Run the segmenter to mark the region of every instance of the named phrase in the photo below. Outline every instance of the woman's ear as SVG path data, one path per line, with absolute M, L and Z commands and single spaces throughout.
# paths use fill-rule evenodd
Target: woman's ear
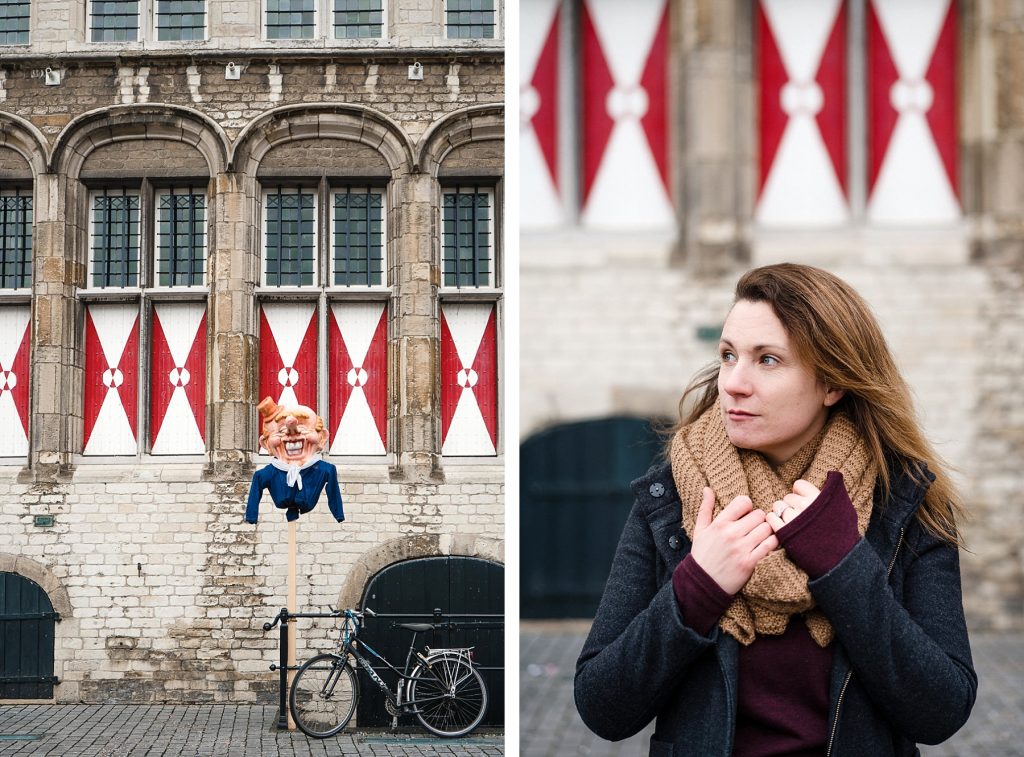
M 833 388 L 826 388 L 824 404 L 827 408 L 833 406 L 840 401 L 845 394 L 845 390 Z

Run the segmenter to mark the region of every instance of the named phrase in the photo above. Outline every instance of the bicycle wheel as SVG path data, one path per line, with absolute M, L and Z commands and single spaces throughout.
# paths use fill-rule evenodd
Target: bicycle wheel
M 464 656 L 451 654 L 442 654 L 429 658 L 430 667 L 420 664 L 413 672 L 409 688 L 409 701 L 414 705 L 417 719 L 429 731 L 441 737 L 458 737 L 466 735 L 476 728 L 482 720 L 487 706 L 487 691 L 483 678 Z
M 359 696 L 358 683 L 353 670 L 345 659 L 335 654 L 322 654 L 312 658 L 302 665 L 295 675 L 290 691 L 289 706 L 294 721 L 303 732 L 314 738 L 325 738 L 340 732 L 347 724 L 353 715 Z

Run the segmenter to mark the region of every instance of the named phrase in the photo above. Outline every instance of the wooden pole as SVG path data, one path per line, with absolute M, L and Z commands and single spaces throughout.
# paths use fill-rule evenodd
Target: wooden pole
M 288 570 L 287 605 L 289 613 L 293 614 L 298 612 L 297 603 L 296 561 L 297 543 L 297 520 L 288 522 Z M 288 638 L 288 686 L 289 692 L 295 673 L 293 669 L 296 664 L 296 645 L 297 627 L 293 622 Z M 288 729 L 294 731 L 296 727 L 289 708 L 288 715 Z

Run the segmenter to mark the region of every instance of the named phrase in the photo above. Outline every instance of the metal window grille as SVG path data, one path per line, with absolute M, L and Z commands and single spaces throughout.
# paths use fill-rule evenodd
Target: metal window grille
M 298 286 L 314 284 L 315 258 L 315 215 L 316 193 L 310 189 L 289 189 L 280 187 L 265 195 L 265 252 L 264 257 L 265 285 L 270 286 Z
M 206 14 L 206 0 L 157 0 L 157 39 L 163 41 L 176 41 L 199 40 L 205 39 Z
M 159 286 L 202 286 L 205 282 L 206 198 L 204 193 L 186 189 L 172 189 L 159 195 L 157 214 L 158 231 L 157 236 L 157 278 Z
M 382 38 L 383 20 L 383 0 L 334 0 L 333 21 L 335 33 L 335 38 Z
M 93 231 L 91 252 L 92 285 L 97 288 L 138 286 L 139 256 L 140 197 L 138 193 L 122 190 L 97 193 L 93 199 Z
M 446 9 L 446 25 L 448 38 L 465 38 L 469 39 L 488 38 L 495 38 L 495 0 L 447 0 Z
M 492 265 L 491 242 L 492 229 L 491 192 L 477 187 L 456 187 L 454 191 L 444 192 L 443 200 L 443 285 L 450 287 L 480 287 L 489 285 Z
M 0 44 L 27 44 L 29 40 L 29 30 L 30 4 L 29 0 L 0 0 Z
M 313 39 L 315 28 L 315 0 L 266 0 L 266 35 L 268 39 Z
M 137 41 L 139 28 L 139 0 L 119 1 L 91 0 L 90 4 L 91 14 L 91 42 L 126 41 Z
M 383 196 L 380 191 L 368 189 L 346 189 L 334 193 L 333 260 L 334 261 L 334 285 L 358 285 L 373 286 L 383 284 Z
M 32 194 L 17 189 L 0 192 L 0 289 L 21 289 L 31 287 L 32 275 Z

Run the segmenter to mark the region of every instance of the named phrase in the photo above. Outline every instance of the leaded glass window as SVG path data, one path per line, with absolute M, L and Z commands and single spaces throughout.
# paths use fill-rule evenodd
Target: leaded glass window
M 188 189 L 172 189 L 157 195 L 157 235 L 156 244 L 157 262 L 156 269 L 158 286 L 201 286 L 205 284 L 206 204 L 205 194 Z
M 380 286 L 383 282 L 384 239 L 383 226 L 383 195 L 380 190 L 364 189 L 346 189 L 333 193 L 333 284 L 349 286 Z
M 0 191 L 0 289 L 22 289 L 31 287 L 32 273 L 32 200 L 31 191 L 15 190 Z
M 381 38 L 383 28 L 383 0 L 334 0 L 333 21 L 335 33 L 335 38 Z
M 122 1 L 90 0 L 90 13 L 91 19 L 90 26 L 91 34 L 90 38 L 92 42 L 125 41 L 137 41 L 139 28 L 139 0 Z
M 316 11 L 315 0 L 266 0 L 266 39 L 312 39 L 315 31 L 315 17 Z
M 446 7 L 446 19 L 447 37 L 468 39 L 489 38 L 495 38 L 495 0 L 447 0 Z
M 459 187 L 443 193 L 443 285 L 447 287 L 479 287 L 491 285 L 493 220 L 492 211 L 492 194 L 490 190 L 477 187 Z
M 206 13 L 206 0 L 157 0 L 156 11 L 157 39 L 163 41 L 176 41 L 205 40 Z
M 316 242 L 316 193 L 314 189 L 300 188 L 278 188 L 265 194 L 265 209 L 264 283 L 268 286 L 302 286 L 315 284 Z
M 0 44 L 27 44 L 29 40 L 29 30 L 30 4 L 29 0 L 0 0 Z
M 98 288 L 117 287 L 137 287 L 139 283 L 140 198 L 138 192 L 122 190 L 100 192 L 93 195 L 91 224 L 92 228 L 90 263 L 91 286 Z

